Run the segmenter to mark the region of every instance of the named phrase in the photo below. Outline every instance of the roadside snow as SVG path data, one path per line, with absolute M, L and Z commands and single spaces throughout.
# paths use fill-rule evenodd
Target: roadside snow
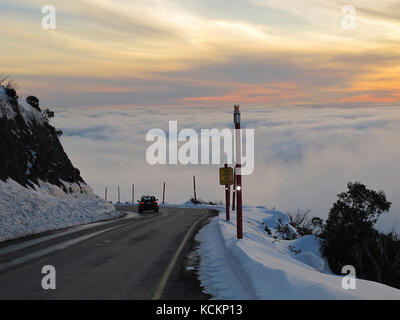
M 114 206 L 94 195 L 88 186 L 84 186 L 82 194 L 81 189 L 77 184 L 64 183 L 66 187 L 74 191 L 70 194 L 65 193 L 57 186 L 42 182 L 36 189 L 27 189 L 10 178 L 6 182 L 0 180 L 0 242 L 46 231 L 53 230 L 105 220 L 116 218 L 125 214 L 114 210 Z
M 289 221 L 286 214 L 263 207 L 245 207 L 244 208 L 244 237 L 241 241 L 236 239 L 236 213 L 231 213 L 231 221 L 226 221 L 223 209 L 219 215 L 200 231 L 195 239 L 201 243 L 198 250 L 201 257 L 199 269 L 199 278 L 206 291 L 216 299 L 325 299 L 400 299 L 400 290 L 374 282 L 357 279 L 355 290 L 344 290 L 341 285 L 343 277 L 332 274 L 326 261 L 320 253 L 320 239 L 314 236 L 306 236 L 293 240 L 281 240 L 277 235 L 276 227 L 280 223 Z M 266 225 L 272 234 L 270 237 L 265 230 Z

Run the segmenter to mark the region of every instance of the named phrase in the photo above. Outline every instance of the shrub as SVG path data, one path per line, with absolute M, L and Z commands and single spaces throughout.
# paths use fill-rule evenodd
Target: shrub
M 221 201 L 205 201 L 201 199 L 194 200 L 196 199 L 192 198 L 191 197 L 190 202 L 191 202 L 196 205 L 202 204 L 209 205 L 221 205 L 224 203 Z
M 55 114 L 54 112 L 49 109 L 44 109 L 46 110 L 42 111 L 42 115 L 44 119 L 44 120 L 48 122 L 51 118 L 54 118 Z
M 322 236 L 324 240 L 322 248 L 323 254 L 327 259 L 331 268 L 335 273 L 340 274 L 341 270 L 344 265 L 353 265 L 357 271 L 357 276 L 362 278 L 380 282 L 400 288 L 400 241 L 398 235 L 391 233 L 387 235 L 381 233 L 374 229 L 374 225 L 381 214 L 389 211 L 391 204 L 387 200 L 384 192 L 371 190 L 359 182 L 348 183 L 348 191 L 338 195 L 338 199 L 333 205 L 330 211 Z
M 34 108 L 38 110 L 40 113 L 41 111 L 41 110 L 39 106 L 39 99 L 37 97 L 33 96 L 29 96 L 26 98 L 26 102 Z
M 288 215 L 290 220 L 290 224 L 298 231 L 301 236 L 305 235 L 309 235 L 313 233 L 312 222 L 308 216 L 311 211 L 310 209 L 304 210 L 298 209 L 297 211 L 293 212 L 287 212 Z
M 290 225 L 286 223 L 283 223 L 281 219 L 278 219 L 278 224 L 276 228 L 276 231 L 278 235 L 283 239 L 281 240 L 293 240 L 297 238 L 298 238 L 298 234 L 292 229 L 288 226 Z

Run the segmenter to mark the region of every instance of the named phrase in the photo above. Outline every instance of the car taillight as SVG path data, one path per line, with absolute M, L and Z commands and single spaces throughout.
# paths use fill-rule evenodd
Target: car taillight
M 145 204 L 143 203 L 145 202 L 140 202 L 141 205 Z

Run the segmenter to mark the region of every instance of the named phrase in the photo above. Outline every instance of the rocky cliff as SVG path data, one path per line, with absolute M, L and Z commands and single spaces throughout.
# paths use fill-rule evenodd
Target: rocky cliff
M 50 124 L 49 119 L 53 114 L 47 110 L 41 110 L 39 106 L 39 102 L 36 98 L 25 101 L 19 99 L 14 89 L 0 85 L 0 179 L 4 181 L 10 178 L 22 185 L 26 187 L 32 187 L 39 184 L 39 180 L 58 186 L 66 192 L 72 192 L 64 182 L 76 184 L 82 187 L 82 191 L 86 185 L 80 174 L 79 170 L 74 167 L 64 151 L 59 139 L 56 129 Z

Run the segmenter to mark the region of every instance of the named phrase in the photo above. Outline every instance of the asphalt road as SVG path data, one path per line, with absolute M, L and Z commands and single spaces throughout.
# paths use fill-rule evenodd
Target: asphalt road
M 194 253 L 196 245 L 194 237 L 198 230 L 215 214 L 210 210 L 196 209 L 161 208 L 159 213 L 132 214 L 126 218 L 84 229 L 75 228 L 28 239 L 15 241 L 0 245 L 0 299 L 124 299 L 178 299 L 206 299 L 210 297 L 202 293 L 195 271 L 198 258 Z M 42 289 L 42 268 L 46 265 L 54 266 L 56 271 L 56 290 L 46 290 Z M 133 208 L 125 208 L 124 210 L 136 210 Z

